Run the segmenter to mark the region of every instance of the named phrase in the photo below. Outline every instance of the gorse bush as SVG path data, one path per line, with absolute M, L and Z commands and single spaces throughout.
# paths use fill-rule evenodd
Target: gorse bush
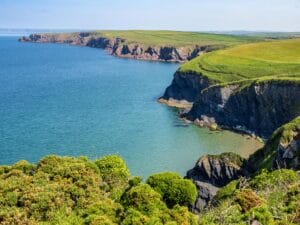
M 187 206 L 195 202 L 197 195 L 197 191 L 195 185 L 189 180 L 184 179 L 179 175 L 175 173 L 167 172 L 165 173 L 157 174 L 150 176 L 146 182 L 155 190 L 160 193 L 164 200 L 167 204 L 169 207 L 173 207 L 174 205 L 179 204 L 177 205 Z
M 25 161 L 21 161 L 11 166 L 0 166 L 0 224 L 7 225 L 15 224 L 18 225 L 34 224 L 49 225 L 74 225 L 89 224 L 93 225 L 132 224 L 196 224 L 195 216 L 190 213 L 186 207 L 180 206 L 168 207 L 161 194 L 149 185 L 142 182 L 139 177 L 131 177 L 128 168 L 122 159 L 117 156 L 107 156 L 94 161 L 89 160 L 85 157 L 73 158 L 69 157 L 47 156 L 35 165 L 29 163 Z M 182 182 L 180 188 L 181 189 L 190 188 L 190 184 Z M 177 201 L 181 202 L 179 196 Z
M 199 219 L 199 224 L 213 224 L 217 225 L 222 224 L 238 224 L 248 224 L 253 220 L 257 220 L 263 225 L 295 225 L 300 223 L 300 177 L 297 172 L 290 170 L 283 169 L 270 172 L 264 170 L 254 177 L 249 180 L 237 180 L 230 183 L 226 186 L 220 189 L 217 194 L 213 203 L 210 207 L 200 214 Z

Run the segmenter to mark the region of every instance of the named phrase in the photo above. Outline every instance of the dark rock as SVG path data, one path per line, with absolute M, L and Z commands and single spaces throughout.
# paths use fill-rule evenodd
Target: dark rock
M 28 37 L 23 37 L 18 40 L 24 42 L 38 42 L 45 43 L 49 42 L 54 43 L 64 43 L 74 45 L 87 46 L 97 48 L 102 48 L 107 50 L 111 54 L 120 57 L 132 58 L 136 59 L 149 60 L 159 61 L 176 62 L 183 62 L 191 59 L 195 57 L 203 51 L 207 51 L 215 47 L 203 46 L 196 46 L 192 48 L 188 47 L 183 47 L 179 48 L 164 46 L 159 47 L 147 46 L 140 46 L 139 43 L 129 44 L 126 41 L 126 39 L 118 37 L 114 38 L 99 37 L 96 33 L 90 32 L 79 32 L 81 33 L 65 34 L 33 34 Z
M 200 213 L 200 211 L 204 209 L 213 199 L 219 189 L 220 188 L 216 187 L 209 183 L 200 181 L 194 181 L 195 185 L 196 185 L 198 194 L 197 198 L 195 202 L 190 208 L 191 211 L 195 213 Z
M 249 171 L 253 173 L 261 170 L 262 169 L 269 169 L 269 170 L 285 168 L 287 169 L 300 170 L 300 117 L 296 117 L 295 119 L 284 125 L 278 128 L 272 135 L 263 148 L 257 151 L 249 157 L 247 165 Z
M 193 169 L 187 172 L 187 177 L 195 181 L 200 181 L 207 182 L 217 187 L 223 187 L 231 181 L 237 179 L 241 176 L 245 175 L 244 167 L 246 166 L 246 160 L 240 156 L 234 153 L 224 153 L 220 155 L 207 155 L 200 158 Z
M 191 207 L 191 211 L 195 212 L 199 212 L 205 208 L 213 198 L 216 194 L 219 188 L 224 186 L 233 180 L 238 179 L 238 178 L 247 174 L 246 165 L 246 160 L 234 153 L 224 153 L 220 155 L 207 155 L 200 158 L 197 162 L 194 168 L 188 171 L 186 178 L 191 179 L 195 184 L 197 188 L 198 192 L 198 196 L 195 204 Z
M 193 109 L 185 116 L 192 121 L 204 115 L 208 117 L 214 118 L 217 124 L 231 128 L 238 127 L 245 128 L 243 129 L 255 133 L 259 136 L 267 138 L 280 126 L 288 122 L 300 114 L 300 85 L 292 83 L 288 84 L 277 82 L 272 83 L 252 84 L 248 87 L 240 89 L 239 85 L 217 86 L 208 88 L 199 95 L 193 105 Z
M 277 146 L 276 155 L 273 164 L 273 168 L 277 169 L 281 168 L 285 168 L 297 170 L 300 170 L 300 130 L 299 130 L 290 142 L 285 144 L 281 143 Z
M 166 100 L 173 99 L 178 101 L 183 100 L 185 100 L 189 102 L 193 102 L 197 100 L 198 99 L 200 95 L 202 90 L 206 88 L 210 85 L 210 83 L 206 77 L 201 76 L 197 74 L 183 73 L 177 72 L 174 74 L 174 78 L 171 85 L 167 88 L 164 94 L 161 98 Z

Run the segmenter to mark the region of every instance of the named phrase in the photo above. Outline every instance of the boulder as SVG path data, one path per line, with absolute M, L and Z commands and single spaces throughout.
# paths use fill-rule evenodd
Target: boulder
M 205 208 L 214 197 L 217 193 L 218 189 L 226 185 L 233 180 L 237 179 L 241 176 L 247 175 L 246 164 L 246 160 L 240 156 L 234 153 L 224 153 L 220 155 L 206 155 L 200 158 L 197 162 L 194 168 L 188 171 L 186 178 L 191 179 L 197 187 L 198 194 L 196 202 L 191 206 L 191 211 L 198 213 Z
M 195 181 L 202 181 L 207 182 L 217 187 L 223 187 L 231 181 L 237 179 L 241 176 L 245 175 L 245 170 L 246 160 L 240 156 L 234 153 L 224 153 L 220 155 L 206 155 L 200 158 L 197 162 L 194 168 L 187 172 L 187 177 Z

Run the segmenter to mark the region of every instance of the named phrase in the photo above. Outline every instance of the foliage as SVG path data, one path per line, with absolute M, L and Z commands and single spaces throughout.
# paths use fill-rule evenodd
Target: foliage
M 106 186 L 106 184 L 108 189 L 111 193 L 113 198 L 119 198 L 124 190 L 126 189 L 130 175 L 129 171 L 123 159 L 117 156 L 111 155 L 110 156 L 106 156 L 102 158 L 95 161 L 95 163 L 98 167 L 100 171 L 100 174 L 104 183 L 101 185 Z
M 140 177 L 131 177 L 127 167 L 123 160 L 117 156 L 108 156 L 92 161 L 84 157 L 74 158 L 69 157 L 47 156 L 34 165 L 25 161 L 21 161 L 11 166 L 0 166 L 0 224 L 7 225 L 13 224 L 22 225 L 54 225 L 58 224 L 65 225 L 84 225 L 88 224 L 92 225 L 101 224 L 105 225 L 122 224 L 195 224 L 195 219 L 186 207 L 182 207 L 176 206 L 171 209 L 167 207 L 160 194 L 147 184 L 143 183 Z
M 166 31 L 132 30 L 130 31 L 97 31 L 96 36 L 111 38 L 124 38 L 127 44 L 137 44 L 151 46 L 163 47 L 168 46 L 177 47 L 196 46 L 194 45 L 204 46 L 206 45 L 229 46 L 242 43 L 246 43 L 264 39 L 265 38 L 252 36 L 253 37 L 221 34 L 206 33 L 194 32 Z
M 296 117 L 295 119 L 285 124 L 277 129 L 272 135 L 264 147 L 256 152 L 252 155 L 250 156 L 249 161 L 252 165 L 254 168 L 254 170 L 271 169 L 272 169 L 274 160 L 276 155 L 277 149 L 279 145 L 285 146 L 291 142 L 300 132 L 300 117 Z
M 177 205 L 187 206 L 195 202 L 197 195 L 197 191 L 195 186 L 190 180 L 184 179 L 179 175 L 175 173 L 173 173 L 167 172 L 169 173 L 165 173 L 157 174 L 153 175 L 148 178 L 147 183 L 148 184 L 155 190 L 161 194 L 164 200 L 167 204 L 169 207 L 173 207 L 174 205 L 179 204 Z
M 272 172 L 265 170 L 249 180 L 241 179 L 230 183 L 218 191 L 215 202 L 205 211 L 200 214 L 199 219 L 199 224 L 248 224 L 253 220 L 258 220 L 262 225 L 283 224 L 299 224 L 300 219 L 299 215 L 300 195 L 300 176 L 297 172 L 290 170 L 276 170 Z

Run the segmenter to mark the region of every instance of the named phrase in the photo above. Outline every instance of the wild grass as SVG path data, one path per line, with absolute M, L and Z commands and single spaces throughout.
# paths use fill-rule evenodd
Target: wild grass
M 137 43 L 142 45 L 153 46 L 161 47 L 161 46 L 184 47 L 199 45 L 200 46 L 206 46 L 204 45 L 214 46 L 216 45 L 221 47 L 252 42 L 262 40 L 265 38 L 261 37 L 253 37 L 232 35 L 207 33 L 193 32 L 169 31 L 131 30 L 127 31 L 99 31 L 95 32 L 95 35 L 98 36 L 110 38 L 115 38 L 117 37 L 126 39 L 126 43 Z
M 292 81 L 300 79 L 300 39 L 290 39 L 286 40 L 272 41 L 240 45 L 230 48 L 204 54 L 188 62 L 180 67 L 179 71 L 186 73 L 196 73 L 205 76 L 215 83 L 225 83 L 237 81 L 258 79 L 259 78 L 262 80 L 271 78 L 274 79 L 279 79 L 283 80 L 288 79 Z

